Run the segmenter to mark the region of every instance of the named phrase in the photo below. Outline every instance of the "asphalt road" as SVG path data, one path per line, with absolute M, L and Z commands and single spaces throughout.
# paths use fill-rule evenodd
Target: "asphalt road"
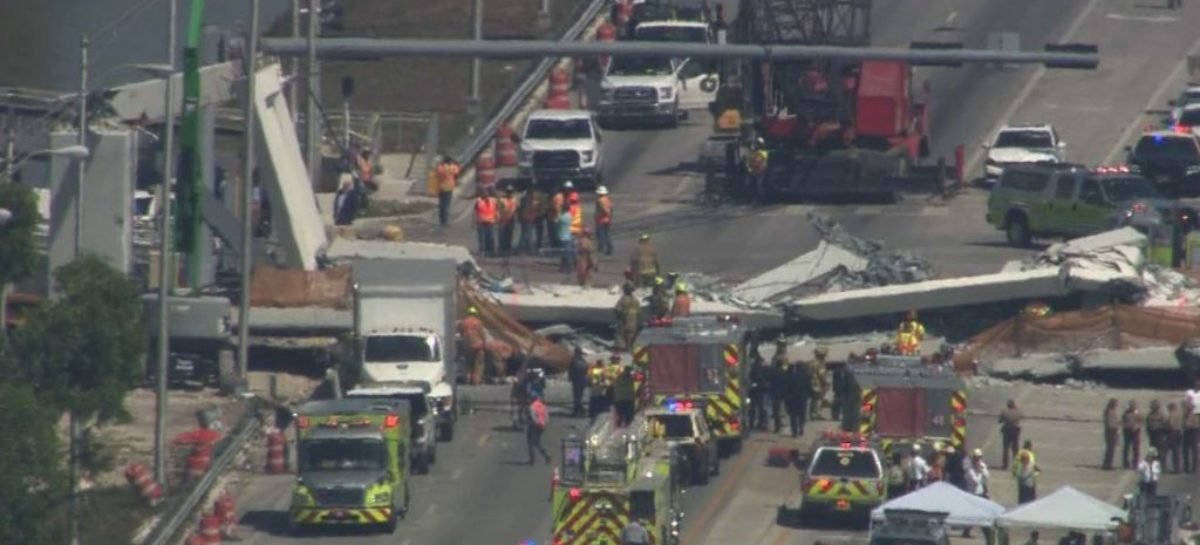
M 1178 68 L 1186 52 L 1197 47 L 1192 29 L 1200 20 L 1200 8 L 1191 4 L 1181 12 L 1170 12 L 1130 0 L 1103 3 L 1098 0 L 894 0 L 877 3 L 872 24 L 877 45 L 899 45 L 940 34 L 938 27 L 958 27 L 968 45 L 983 46 L 989 32 L 1018 32 L 1023 49 L 1039 48 L 1045 42 L 1076 41 L 1100 44 L 1102 67 L 1095 72 L 1049 71 L 1037 68 L 939 68 L 920 71 L 934 89 L 934 153 L 950 157 L 956 145 L 965 145 L 973 174 L 979 171 L 976 149 L 999 125 L 1007 121 L 1053 122 L 1068 143 L 1069 159 L 1092 164 L 1103 162 L 1138 132 L 1146 109 L 1161 106 L 1184 79 Z M 693 164 L 712 121 L 702 112 L 676 130 L 609 131 L 605 138 L 606 176 L 617 206 L 617 255 L 602 260 L 601 281 L 618 279 L 637 234 L 652 231 L 666 268 L 700 271 L 731 278 L 746 277 L 811 249 L 817 241 L 806 220 L 809 211 L 830 215 L 854 233 L 928 255 L 946 276 L 996 271 L 1006 260 L 1023 257 L 1025 252 L 1004 248 L 1002 234 L 983 223 L 986 192 L 971 188 L 945 203 L 910 198 L 896 205 L 779 205 L 754 209 L 742 207 L 701 208 L 693 201 L 702 184 Z M 309 541 L 323 543 L 515 543 L 531 538 L 543 543 L 550 530 L 549 467 L 520 465 L 525 456 L 522 436 L 503 430 L 507 420 L 504 391 L 485 388 L 471 390 L 480 412 L 461 421 L 457 441 L 439 448 L 439 461 L 432 475 L 415 477 L 413 514 L 395 536 L 326 536 Z M 766 449 L 781 438 L 756 437 L 742 454 L 725 462 L 720 478 L 685 495 L 685 543 L 763 543 L 861 542 L 862 533 L 783 529 L 774 525 L 774 506 L 795 482 L 795 476 L 766 472 L 761 463 Z M 253 544 L 290 543 L 281 514 L 289 498 L 290 478 L 250 475 L 238 500 L 247 511 L 242 535 Z M 459 206 L 455 224 L 443 231 L 424 218 L 404 225 L 409 238 L 474 245 L 467 206 Z M 489 268 L 507 267 L 514 276 L 555 278 L 549 258 L 483 262 Z M 971 424 L 969 442 L 994 448 L 994 424 Z M 548 448 L 557 445 L 571 420 L 557 416 L 545 441 Z M 972 401 L 973 409 L 996 411 L 1004 393 Z M 565 401 L 561 385 L 551 390 L 551 401 Z

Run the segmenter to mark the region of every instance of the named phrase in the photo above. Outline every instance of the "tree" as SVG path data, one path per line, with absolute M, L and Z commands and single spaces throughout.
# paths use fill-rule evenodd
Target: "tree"
M 26 277 L 34 271 L 38 257 L 38 249 L 34 236 L 35 231 L 40 219 L 36 197 L 31 188 L 19 184 L 3 183 L 0 187 L 0 207 L 11 212 L 11 217 L 6 224 L 0 226 L 0 348 L 4 348 L 5 335 L 7 324 L 7 295 L 10 284 Z
M 58 533 L 51 515 L 61 506 L 64 488 L 61 452 L 56 430 L 58 411 L 41 406 L 31 387 L 0 383 L 0 451 L 0 537 L 0 543 L 50 543 Z
M 87 255 L 55 270 L 55 280 L 61 297 L 33 312 L 26 324 L 15 332 L 12 342 L 16 358 L 9 358 L 10 379 L 33 385 L 41 400 L 62 411 L 70 411 L 74 418 L 85 420 L 95 417 L 101 422 L 127 416 L 123 402 L 125 395 L 139 384 L 143 375 L 142 360 L 147 342 L 141 318 L 141 304 L 135 284 L 99 257 Z

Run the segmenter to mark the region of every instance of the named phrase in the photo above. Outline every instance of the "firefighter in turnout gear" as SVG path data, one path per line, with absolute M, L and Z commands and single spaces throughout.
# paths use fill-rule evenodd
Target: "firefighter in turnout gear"
M 909 356 L 914 356 L 919 355 L 921 343 L 925 336 L 925 328 L 918 320 L 917 311 L 910 311 L 906 314 L 906 318 L 901 322 L 897 333 L 896 348 L 900 355 Z
M 469 365 L 469 383 L 478 384 L 483 381 L 484 373 L 486 338 L 484 327 L 479 317 L 479 309 L 472 305 L 467 312 L 467 316 L 461 319 L 458 325 L 458 333 L 465 349 L 466 361 Z
M 691 310 L 691 299 L 687 291 L 686 285 L 678 282 L 675 286 L 675 295 L 674 302 L 671 313 L 672 317 L 686 317 L 690 315 Z
M 649 234 L 644 233 L 640 236 L 638 244 L 631 257 L 630 268 L 634 273 L 635 287 L 646 287 L 653 286 L 655 278 L 660 274 L 660 267 L 656 251 L 651 242 Z
M 640 303 L 634 295 L 634 286 L 627 282 L 623 287 L 623 294 L 615 306 L 616 335 L 614 348 L 618 350 L 631 350 L 638 331 L 641 308 Z
M 820 418 L 820 412 L 825 402 L 825 398 L 829 388 L 829 374 L 826 367 L 826 361 L 828 354 L 828 348 L 824 346 L 819 346 L 814 349 L 813 358 L 808 364 L 808 369 L 812 386 L 812 395 L 809 406 L 809 419 L 814 420 Z
M 607 369 L 603 361 L 598 359 L 589 367 L 588 372 L 589 405 L 588 410 L 589 419 L 594 419 L 598 415 L 606 413 L 610 408 L 611 404 L 611 400 L 608 396 L 609 383 L 608 378 Z
M 655 277 L 653 281 L 653 289 L 650 302 L 653 319 L 662 319 L 668 317 L 671 311 L 671 299 L 665 281 L 662 277 Z

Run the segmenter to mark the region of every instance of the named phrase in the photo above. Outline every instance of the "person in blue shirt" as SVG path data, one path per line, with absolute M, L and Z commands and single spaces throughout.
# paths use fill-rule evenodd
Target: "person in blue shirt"
M 560 214 L 556 224 L 557 228 L 557 237 L 561 245 L 563 255 L 560 264 L 560 271 L 568 273 L 575 271 L 576 248 L 574 238 L 571 232 L 572 216 L 569 209 L 565 207 Z

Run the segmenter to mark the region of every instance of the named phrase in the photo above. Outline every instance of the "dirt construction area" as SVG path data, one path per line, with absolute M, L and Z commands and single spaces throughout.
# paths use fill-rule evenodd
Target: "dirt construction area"
M 376 62 L 328 62 L 322 64 L 322 88 L 324 107 L 327 112 L 339 112 L 342 104 L 341 83 L 343 77 L 354 77 L 356 84 L 351 106 L 354 111 L 387 112 L 438 112 L 441 148 L 451 145 L 464 135 L 471 124 L 481 118 L 468 113 L 469 85 L 471 61 L 467 59 L 414 58 L 387 59 Z M 435 2 L 408 0 L 381 2 L 370 0 L 341 0 L 344 11 L 344 30 L 323 33 L 325 37 L 352 37 L 427 39 L 464 39 L 472 37 L 472 0 L 447 0 Z M 574 22 L 588 2 L 584 0 L 548 0 L 550 18 L 547 24 L 539 23 L 540 1 L 492 0 L 484 3 L 484 39 L 526 39 L 555 37 Z M 482 118 L 504 99 L 529 65 L 531 61 L 485 60 L 482 64 L 480 85 Z M 271 36 L 290 35 L 290 18 L 285 18 L 272 29 Z M 406 143 L 415 144 L 422 140 L 415 134 L 403 138 Z M 415 151 L 411 149 L 389 149 L 390 143 L 384 142 L 384 152 Z

